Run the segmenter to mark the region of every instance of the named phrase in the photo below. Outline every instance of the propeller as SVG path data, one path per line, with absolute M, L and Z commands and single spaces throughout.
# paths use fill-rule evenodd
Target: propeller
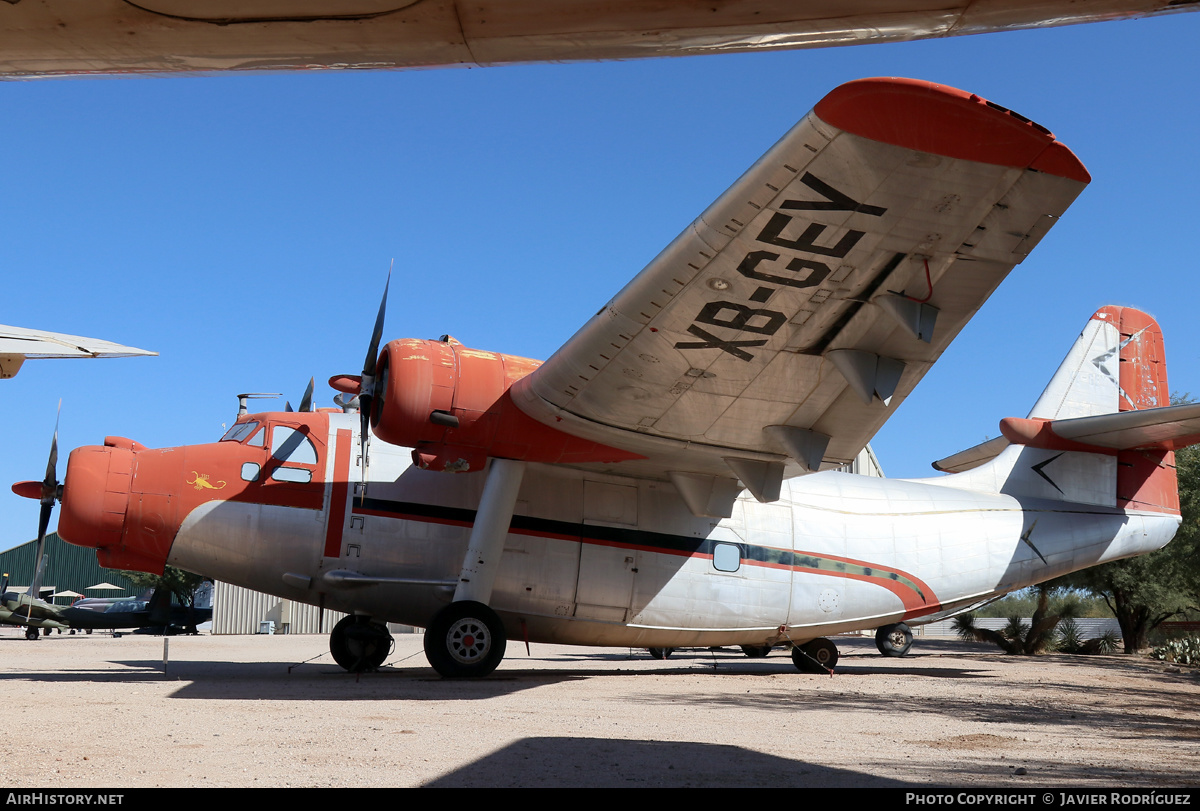
M 362 460 L 362 480 L 365 484 L 367 476 L 368 458 L 367 454 L 369 437 L 370 417 L 374 401 L 378 353 L 384 325 L 387 299 L 392 269 L 389 268 L 388 277 L 364 363 L 359 392 L 360 436 L 360 445 Z
M 40 509 L 34 574 L 27 595 L 30 599 L 26 604 L 27 608 L 27 623 L 30 619 L 34 600 L 38 599 L 42 580 L 45 570 L 48 556 L 44 554 L 46 533 L 55 502 L 61 499 L 62 486 L 57 479 L 57 441 L 59 421 L 61 416 L 61 400 L 60 400 L 50 452 L 44 478 L 41 482 L 20 482 L 12 485 L 12 491 L 16 494 L 24 497 L 37 499 L 40 503 Z M 6 572 L 0 592 L 7 590 L 8 576 Z
M 313 394 L 314 390 L 315 378 L 311 378 L 302 398 L 299 409 L 294 409 L 289 401 L 285 401 L 285 412 L 292 412 L 296 411 L 303 412 L 313 412 L 312 403 Z
M 313 411 L 313 398 L 315 378 L 311 378 L 302 398 L 299 409 L 300 412 L 309 412 Z

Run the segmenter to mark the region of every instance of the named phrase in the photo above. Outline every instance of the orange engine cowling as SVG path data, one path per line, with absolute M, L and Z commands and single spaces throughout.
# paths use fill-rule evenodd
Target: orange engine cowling
M 413 463 L 422 468 L 453 472 L 481 470 L 488 457 L 555 463 L 612 462 L 642 458 L 636 454 L 575 437 L 531 419 L 513 404 L 508 391 L 512 384 L 538 367 L 539 361 L 467 348 L 458 342 L 408 339 L 389 342 L 383 349 L 377 366 L 375 396 L 370 417 L 375 435 L 388 443 L 414 448 Z

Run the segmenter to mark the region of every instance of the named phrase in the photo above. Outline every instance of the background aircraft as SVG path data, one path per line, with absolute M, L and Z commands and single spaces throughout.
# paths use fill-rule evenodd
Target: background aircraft
M 449 332 L 467 344 L 545 359 L 642 267 L 830 87 L 866 75 L 912 75 L 970 89 L 1048 125 L 1085 159 L 1096 181 L 968 326 L 872 443 L 889 476 L 928 476 L 930 462 L 996 435 L 999 419 L 1027 411 L 1060 358 L 1063 338 L 1106 302 L 1146 305 L 1163 327 L 1175 381 L 1200 380 L 1200 332 L 1191 295 L 1195 271 L 1179 249 L 1191 228 L 1191 190 L 1200 186 L 1200 166 L 1185 148 L 1200 125 L 1200 109 L 1183 103 L 1190 78 L 1200 73 L 1200 15 L 1184 14 L 1132 21 L 855 48 L 593 64 L 516 66 L 500 71 L 341 72 L 142 81 L 24 82 L 4 85 L 13 149 L 23 160 L 8 167 L 3 237 L 7 296 L 22 309 L 9 323 L 53 326 L 162 352 L 154 363 L 29 364 L 3 386 L 7 404 L 21 415 L 5 425 L 4 482 L 28 478 L 44 457 L 58 399 L 64 399 L 61 439 L 69 448 L 124 434 L 153 447 L 212 441 L 234 417 L 237 391 L 281 391 L 295 404 L 310 376 L 340 370 L 363 354 L 362 313 L 374 309 L 389 258 L 398 260 L 389 334 L 431 338 Z M 28 502 L 0 488 L 0 543 L 10 547 L 32 537 Z M 964 408 L 966 392 L 989 392 Z M 330 405 L 330 392 L 322 386 L 317 404 Z
M 1172 451 L 1200 439 L 1200 406 L 1170 407 L 1160 327 L 1133 308 L 1106 307 L 1096 312 L 1027 418 L 1001 423 L 1009 445 L 953 477 L 900 482 L 829 472 L 857 454 L 1014 266 L 1031 252 L 1091 179 L 1079 160 L 1042 125 L 973 94 L 915 80 L 873 79 L 847 83 L 829 94 L 545 363 L 466 348 L 452 339 L 392 341 L 377 358 L 385 310 L 381 305 L 361 376 L 336 376 L 330 385 L 360 399 L 358 416 L 328 411 L 241 416 L 220 443 L 155 450 L 120 436 L 72 452 L 63 491 L 62 539 L 96 548 L 102 565 L 158 571 L 166 563 L 293 599 L 352 612 L 331 633 L 331 653 L 348 670 L 380 665 L 391 645 L 383 620 L 425 626 L 426 657 L 443 676 L 485 676 L 501 661 L 506 639 L 637 646 L 794 644 L 793 660 L 802 671 L 834 666 L 838 650 L 824 635 L 940 616 L 1055 575 L 1162 547 L 1179 524 Z
M 212 608 L 192 608 L 172 604 L 170 591 L 156 588 L 147 599 L 125 598 L 121 599 L 81 600 L 70 606 L 57 605 L 21 592 L 7 590 L 8 578 L 6 574 L 4 581 L 0 586 L 0 624 L 25 627 L 27 639 L 37 639 L 39 630 L 47 635 L 54 630 L 83 630 L 90 634 L 93 630 L 115 630 L 149 628 L 192 628 L 211 619 Z
M 31 359 L 74 358 L 107 358 L 158 355 L 154 352 L 125 346 L 102 340 L 0 325 L 0 380 L 15 377 L 25 361 Z
M 38 3 L 11 3 L 0 17 L 0 33 L 7 45 L 0 61 L 0 73 L 12 76 L 236 70 L 293 70 L 459 66 L 622 59 L 788 49 L 933 38 L 1188 11 L 1195 3 L 1177 0 L 995 0 L 985 3 L 962 0 L 936 6 L 916 0 L 893 0 L 885 5 L 863 0 L 759 0 L 705 5 L 682 0 L 581 3 L 574 0 L 515 0 L 417 2 L 413 0 L 147 0 L 93 0 L 85 5 L 69 0 L 44 0 Z

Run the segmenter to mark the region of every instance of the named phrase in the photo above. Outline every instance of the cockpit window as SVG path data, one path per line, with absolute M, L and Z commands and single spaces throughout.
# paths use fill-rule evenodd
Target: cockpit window
M 314 446 L 301 432 L 286 426 L 275 426 L 272 433 L 271 452 L 273 458 L 281 462 L 316 465 L 317 461 L 317 454 Z
M 259 424 L 256 420 L 242 423 L 238 423 L 232 426 L 226 434 L 222 437 L 221 441 L 233 441 L 240 442 L 247 438 L 258 428 Z M 255 444 L 262 445 L 261 439 Z

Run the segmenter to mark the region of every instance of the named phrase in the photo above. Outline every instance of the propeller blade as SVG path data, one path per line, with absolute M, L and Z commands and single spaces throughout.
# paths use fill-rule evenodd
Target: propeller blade
M 392 268 L 390 267 L 384 291 L 375 323 L 370 344 L 364 363 L 363 371 L 364 377 L 370 375 L 373 380 L 376 369 L 379 343 L 381 339 L 385 320 L 385 315 L 388 292 L 390 285 L 390 278 L 392 274 Z
M 293 409 L 290 403 L 290 401 L 285 401 L 285 406 L 284 411 L 287 412 L 293 412 Z
M 298 410 L 301 412 L 309 412 L 313 411 L 313 397 L 315 381 L 315 377 L 310 377 L 310 381 L 303 396 Z
M 57 440 L 61 411 L 61 400 L 60 398 L 54 433 L 45 476 L 42 483 L 37 541 L 36 567 L 29 594 L 37 598 L 45 568 L 47 557 L 44 553 L 46 532 L 58 493 L 57 468 Z
M 360 407 L 360 448 L 362 460 L 361 479 L 365 485 L 367 475 L 368 457 L 367 453 L 370 428 L 370 416 L 373 404 L 378 353 L 384 325 L 387 299 L 392 271 L 390 266 L 385 288 L 373 330 L 371 341 L 365 358 L 359 397 Z M 365 499 L 365 486 L 362 494 Z

